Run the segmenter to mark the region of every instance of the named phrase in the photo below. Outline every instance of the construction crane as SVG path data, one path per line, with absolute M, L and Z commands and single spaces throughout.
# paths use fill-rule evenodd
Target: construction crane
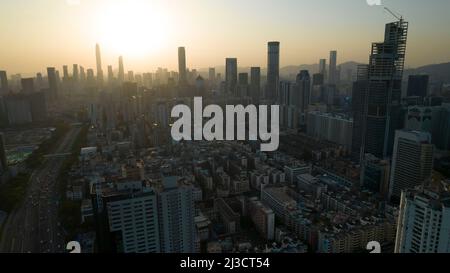
M 403 16 L 401 14 L 397 13 L 397 14 L 392 11 L 387 7 L 384 7 L 384 10 L 388 12 L 398 20 L 401 21 L 403 20 Z

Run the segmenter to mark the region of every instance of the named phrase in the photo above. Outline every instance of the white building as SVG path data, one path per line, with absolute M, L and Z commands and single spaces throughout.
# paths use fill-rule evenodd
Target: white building
M 141 192 L 138 194 L 118 194 L 126 189 L 119 189 L 102 201 L 107 202 L 106 207 L 109 226 L 109 231 L 115 234 L 116 240 L 116 244 L 120 247 L 119 251 L 126 253 L 156 253 L 160 252 L 159 235 L 156 195 L 152 192 Z
M 314 111 L 315 112 L 309 112 L 307 118 L 307 133 L 309 136 L 328 141 L 341 145 L 350 151 L 352 143 L 353 119 L 340 115 L 333 114 Z
M 163 183 L 163 187 L 158 193 L 158 212 L 160 228 L 161 252 L 166 253 L 194 253 L 196 250 L 196 241 L 195 234 L 196 230 L 194 220 L 195 216 L 194 195 L 194 190 L 192 185 L 182 185 L 178 183 L 178 177 L 164 177 Z
M 397 253 L 450 253 L 450 193 L 442 188 L 438 187 L 419 187 L 414 190 L 409 190 L 402 192 L 397 232 L 395 251 Z

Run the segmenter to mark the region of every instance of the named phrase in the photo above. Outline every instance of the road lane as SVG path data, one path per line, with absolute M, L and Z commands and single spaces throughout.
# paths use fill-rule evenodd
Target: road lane
M 62 166 L 64 159 L 60 157 L 49 157 L 44 159 L 39 169 L 33 171 L 24 201 L 18 208 L 13 211 L 5 224 L 0 242 L 0 252 L 7 253 L 37 253 L 50 252 L 52 253 L 65 251 L 63 247 L 58 248 L 58 246 L 64 246 L 63 238 L 55 235 L 62 233 L 58 224 L 58 208 L 54 201 L 58 199 L 59 194 L 57 182 L 57 177 Z M 81 130 L 81 127 L 72 127 L 53 152 L 56 154 L 62 154 L 69 153 L 75 141 Z

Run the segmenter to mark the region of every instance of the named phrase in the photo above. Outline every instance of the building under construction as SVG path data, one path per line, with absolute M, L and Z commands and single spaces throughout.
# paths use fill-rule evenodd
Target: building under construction
M 399 20 L 395 22 L 386 24 L 384 42 L 373 43 L 369 63 L 358 68 L 358 77 L 353 87 L 353 110 L 354 120 L 352 152 L 354 160 L 361 161 L 363 155 L 368 153 L 380 158 L 384 158 L 389 157 L 392 153 L 395 130 L 401 129 L 403 122 L 401 118 L 401 91 L 406 49 L 408 29 L 408 22 L 404 22 L 403 18 L 398 18 Z

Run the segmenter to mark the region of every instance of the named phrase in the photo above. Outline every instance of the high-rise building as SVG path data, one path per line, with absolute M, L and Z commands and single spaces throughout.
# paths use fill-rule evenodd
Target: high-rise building
M 86 73 L 86 77 L 87 83 L 89 87 L 94 87 L 95 85 L 95 79 L 94 70 L 92 69 L 87 69 Z
M 313 74 L 313 81 L 312 85 L 314 86 L 323 85 L 324 83 L 324 75 L 320 73 L 315 73 L 317 74 Z
M 325 59 L 320 59 L 319 64 L 319 74 L 322 74 L 324 76 L 324 80 L 326 79 L 327 75 L 327 68 L 326 70 L 327 60 Z
M 6 146 L 4 134 L 2 133 L 0 133 L 0 171 L 4 171 L 8 169 L 7 159 L 6 154 L 6 150 L 5 146 Z
M 444 185 L 427 185 L 425 186 L 420 186 L 415 189 L 403 191 L 401 197 L 395 248 L 395 253 L 450 253 L 450 194 Z
M 429 75 L 410 75 L 408 79 L 408 83 L 407 94 L 408 97 L 413 96 L 417 96 L 423 98 L 427 96 L 428 95 Z
M 34 78 L 23 78 L 22 80 L 21 78 L 22 92 L 24 94 L 31 94 L 35 92 L 34 85 Z
M 281 81 L 280 83 L 278 99 L 277 104 L 281 105 L 280 106 L 280 126 L 283 128 L 290 128 L 295 129 L 298 123 L 298 118 L 297 120 L 298 113 L 298 109 L 297 105 L 299 100 L 298 97 L 298 93 L 295 89 L 295 84 L 289 81 Z
M 325 90 L 326 92 L 325 79 L 324 74 L 318 73 L 314 74 L 313 73 L 312 86 L 310 99 L 310 103 L 322 103 L 326 101 Z
M 160 253 L 160 236 L 159 231 L 157 197 L 153 189 L 147 187 L 140 181 L 120 181 L 115 183 L 94 184 L 91 191 L 91 195 L 93 206 L 94 216 L 96 220 L 97 238 L 100 251 L 109 253 L 113 252 L 124 253 Z
M 254 104 L 255 104 L 259 103 L 261 96 L 261 71 L 260 67 L 251 67 L 250 76 L 250 95 Z
M 416 186 L 421 185 L 427 181 L 431 176 L 433 168 L 433 158 L 434 146 L 431 142 L 431 135 L 428 133 L 416 131 L 398 130 L 396 132 L 390 180 L 389 191 L 389 199 L 396 201 L 398 201 L 401 195 L 401 191 L 408 189 L 414 189 Z
M 50 100 L 54 100 L 57 99 L 58 95 L 58 79 L 56 71 L 54 67 L 48 67 L 47 69 L 47 73 L 49 86 L 48 97 Z
M 128 71 L 128 81 L 130 82 L 134 82 L 135 81 L 134 72 L 132 71 Z
M 108 82 L 110 83 L 114 80 L 114 76 L 113 69 L 112 65 L 108 65 Z
M 66 65 L 64 65 L 63 68 L 63 81 L 64 83 L 68 83 L 70 77 L 69 74 L 68 66 Z
M 182 84 L 186 84 L 187 82 L 187 78 L 186 59 L 186 55 L 185 48 L 183 47 L 179 47 L 178 50 L 178 56 L 179 74 L 179 83 Z
M 355 160 L 360 160 L 364 154 L 369 153 L 379 158 L 383 158 L 391 156 L 395 132 L 396 129 L 400 129 L 403 123 L 401 115 L 401 89 L 404 66 L 407 37 L 408 27 L 408 23 L 401 19 L 401 20 L 386 25 L 384 42 L 373 43 L 369 63 L 369 65 L 359 66 L 357 80 L 353 87 L 353 114 L 355 122 L 353 137 L 354 137 L 352 153 Z
M 337 82 L 337 51 L 331 51 L 330 54 L 329 73 L 328 83 L 331 84 L 336 84 Z
M 249 77 L 248 73 L 239 73 L 238 77 L 239 79 L 239 85 L 248 85 L 249 83 Z
M 215 70 L 216 72 L 215 68 L 209 68 L 209 81 L 212 85 L 213 84 L 216 82 L 216 74 Z
M 83 66 L 80 66 L 80 82 L 83 83 L 86 81 L 86 75 L 85 70 Z
M 62 81 L 61 80 L 60 74 L 59 70 L 56 70 L 55 74 L 56 72 L 56 81 L 58 86 L 60 86 Z
M 79 68 L 78 64 L 73 64 L 73 76 L 72 74 L 73 81 L 74 83 L 78 83 L 79 81 Z
M 345 149 L 350 150 L 352 146 L 351 143 L 352 139 L 351 135 L 353 130 L 353 120 L 346 116 L 342 115 L 314 111 L 312 112 L 308 112 L 306 126 L 308 135 L 318 139 L 325 140 L 338 144 L 345 148 Z
M 9 91 L 8 80 L 6 71 L 0 71 L 0 95 L 5 95 L 10 92 Z
M 360 179 L 361 184 L 364 189 L 369 190 L 375 193 L 379 193 L 382 197 L 387 199 L 388 195 L 390 175 L 390 162 L 387 160 L 381 160 L 370 154 L 366 154 L 362 162 L 361 167 L 361 175 Z
M 280 63 L 280 42 L 268 42 L 268 52 L 267 77 L 266 94 L 265 98 L 273 102 L 277 101 L 279 92 L 279 85 L 280 79 L 279 75 Z
M 194 224 L 195 212 L 193 193 L 193 186 L 189 185 L 182 185 L 178 183 L 178 177 L 163 177 L 163 186 L 158 193 L 158 206 L 159 226 L 161 243 L 160 244 L 162 253 L 192 253 L 196 252 L 195 223 Z
M 433 135 L 432 142 L 436 145 L 437 149 L 441 150 L 446 151 L 450 150 L 450 104 L 444 104 L 433 112 L 432 123 L 432 137 Z
M 18 125 L 27 124 L 32 122 L 32 118 L 30 101 L 26 95 L 22 94 L 11 94 L 6 97 L 5 102 L 6 109 L 7 111 L 8 121 L 10 125 Z
M 41 90 L 44 86 L 42 73 L 37 73 L 36 76 L 36 90 Z
M 299 96 L 300 102 L 299 100 L 298 105 L 300 112 L 301 113 L 306 113 L 310 102 L 311 90 L 311 79 L 308 71 L 307 70 L 303 70 L 297 75 L 296 80 L 296 85 L 298 89 L 297 91 Z
M 104 78 L 103 73 L 101 56 L 100 45 L 98 44 L 96 44 L 96 57 L 97 75 L 97 81 L 100 87 L 101 86 L 103 85 Z
M 226 58 L 226 70 L 225 74 L 226 78 L 225 80 L 226 84 L 226 92 L 229 94 L 235 95 L 237 90 L 236 91 L 237 86 L 238 76 L 237 59 L 235 58 Z
M 119 58 L 119 64 L 118 79 L 120 83 L 124 82 L 125 78 L 125 72 L 124 67 L 123 58 L 121 55 Z

